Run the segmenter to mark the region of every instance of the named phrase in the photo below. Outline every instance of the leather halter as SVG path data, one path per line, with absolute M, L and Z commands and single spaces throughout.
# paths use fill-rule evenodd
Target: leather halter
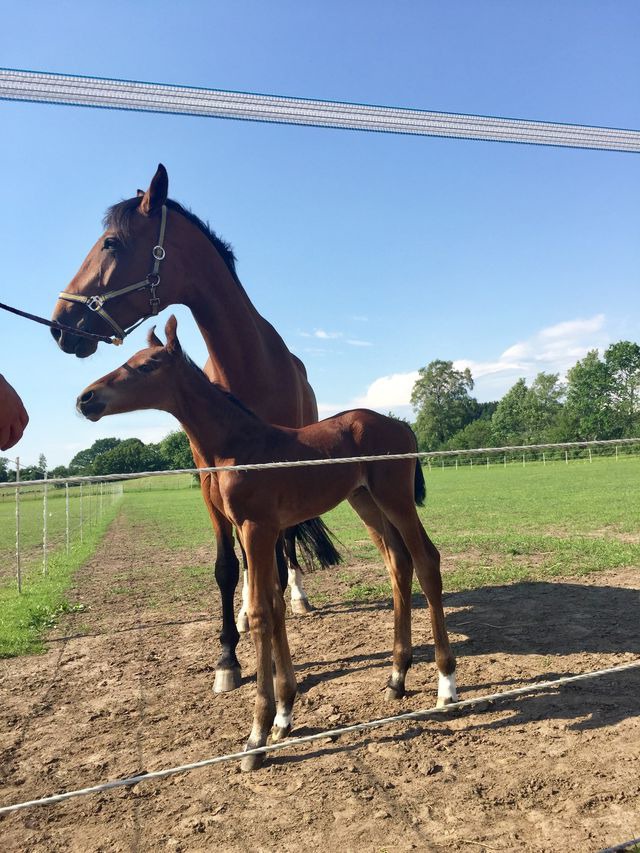
M 160 300 L 155 293 L 160 283 L 160 276 L 159 272 L 160 264 L 166 255 L 163 245 L 165 236 L 167 212 L 167 206 L 162 204 L 160 230 L 157 244 L 152 248 L 152 255 L 154 259 L 153 269 L 143 280 L 108 293 L 89 296 L 64 292 L 59 293 L 59 298 L 67 301 L 78 302 L 85 305 L 87 309 L 97 314 L 111 326 L 115 333 L 112 343 L 116 345 L 122 344 L 124 338 L 137 328 L 140 324 L 150 317 L 159 313 Z M 104 304 L 108 301 L 125 294 L 146 289 L 148 287 L 150 291 L 149 303 L 151 311 L 127 329 L 122 329 L 104 308 Z

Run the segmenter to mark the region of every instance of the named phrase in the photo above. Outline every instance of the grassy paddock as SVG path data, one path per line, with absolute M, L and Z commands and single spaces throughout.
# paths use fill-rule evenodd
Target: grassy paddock
M 105 507 L 101 518 L 85 530 L 82 542 L 77 541 L 71 546 L 68 556 L 64 548 L 51 555 L 48 562 L 48 572 L 46 576 L 39 572 L 30 572 L 24 580 L 22 595 L 18 593 L 13 583 L 0 588 L 0 658 L 37 652 L 42 649 L 42 635 L 45 630 L 54 626 L 59 615 L 72 609 L 66 599 L 66 593 L 72 581 L 74 572 L 89 559 L 119 509 L 119 503 Z
M 442 552 L 446 588 L 451 590 L 563 575 L 578 575 L 610 568 L 640 565 L 640 457 L 614 459 L 601 457 L 565 465 L 484 465 L 426 470 L 427 502 L 419 511 L 426 528 Z M 177 550 L 212 542 L 210 525 L 198 488 L 171 490 L 141 490 L 126 496 L 126 510 L 137 524 L 152 524 L 160 547 Z M 356 514 L 344 503 L 326 515 L 326 521 L 347 550 L 346 567 L 339 570 L 355 597 L 368 597 L 389 592 L 382 566 L 380 585 L 359 586 L 356 562 L 380 560 Z

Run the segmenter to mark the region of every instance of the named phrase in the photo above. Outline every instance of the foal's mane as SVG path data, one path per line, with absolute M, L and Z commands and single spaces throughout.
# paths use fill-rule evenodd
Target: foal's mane
M 216 249 L 222 258 L 235 280 L 239 283 L 236 268 L 236 257 L 230 244 L 221 238 L 211 229 L 210 225 L 199 218 L 191 211 L 172 199 L 167 199 L 166 204 L 167 208 L 176 212 L 183 216 L 203 233 Z M 141 202 L 141 197 L 134 197 L 115 204 L 108 208 L 103 221 L 104 227 L 114 230 L 125 245 L 131 235 L 131 220 L 134 213 L 138 208 Z
M 218 383 L 209 379 L 201 368 L 185 353 L 183 353 L 183 359 L 194 372 L 207 382 L 208 386 L 212 386 L 230 402 L 257 420 L 261 420 L 254 411 L 245 405 L 242 401 L 229 391 L 224 388 Z

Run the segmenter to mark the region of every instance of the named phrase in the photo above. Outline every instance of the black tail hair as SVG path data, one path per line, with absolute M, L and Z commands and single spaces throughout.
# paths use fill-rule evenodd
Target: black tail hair
M 311 571 L 316 561 L 322 569 L 342 563 L 342 557 L 333 543 L 331 532 L 321 518 L 314 518 L 298 524 L 293 528 L 295 539 L 299 545 L 301 557 L 306 569 Z
M 414 484 L 414 495 L 416 506 L 423 506 L 426 496 L 426 488 L 424 476 L 419 458 L 416 462 Z

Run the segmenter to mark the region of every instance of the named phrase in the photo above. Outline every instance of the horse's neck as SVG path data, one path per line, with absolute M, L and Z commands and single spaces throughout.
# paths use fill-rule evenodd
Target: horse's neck
M 259 313 L 240 284 L 212 246 L 208 254 L 206 271 L 193 279 L 184 301 L 192 313 L 206 344 L 215 379 L 226 387 L 231 388 L 244 400 L 243 392 L 255 378 L 257 364 L 263 375 L 271 369 L 269 354 L 274 344 L 276 351 L 285 344 Z

